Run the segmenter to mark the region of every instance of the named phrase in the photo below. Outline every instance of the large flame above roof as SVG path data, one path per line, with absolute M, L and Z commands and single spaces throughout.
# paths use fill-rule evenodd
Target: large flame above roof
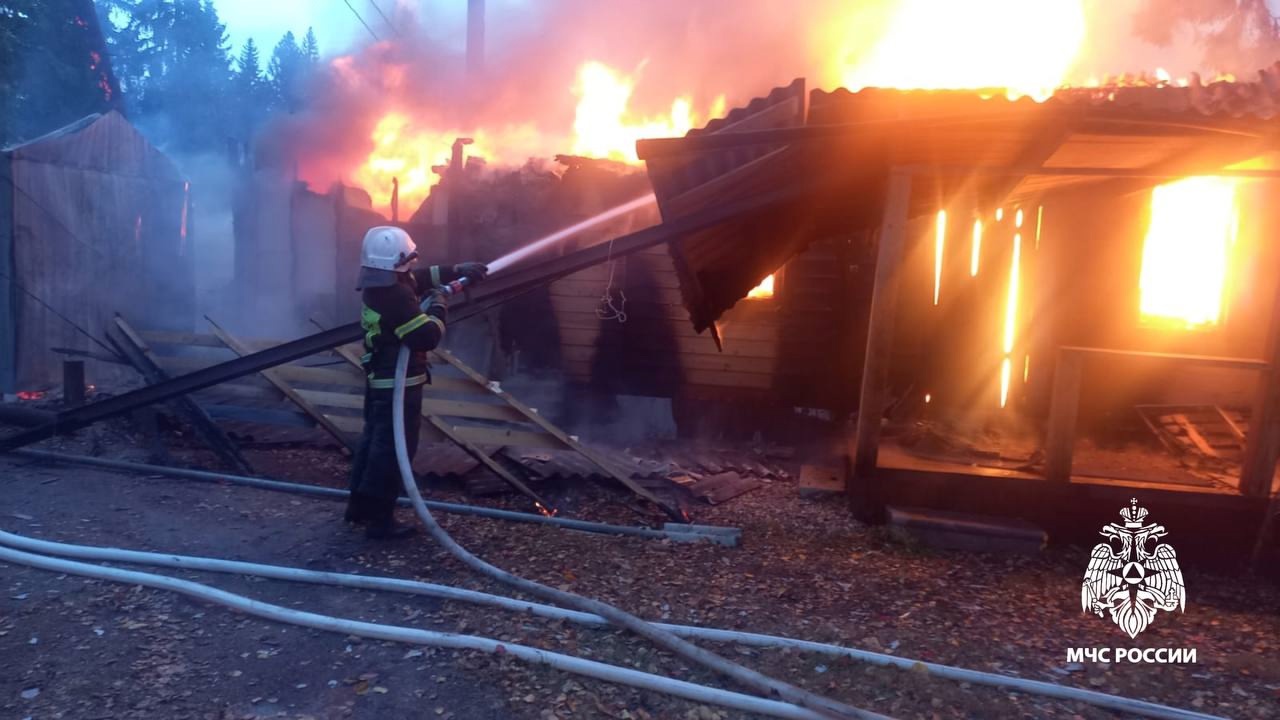
M 1082 0 L 968 0 L 964 1 L 900 0 L 889 9 L 872 38 L 859 28 L 877 25 L 854 13 L 844 43 L 840 68 L 836 68 L 840 84 L 848 88 L 879 87 L 936 89 L 1004 88 L 1013 97 L 1029 95 L 1042 100 L 1063 84 L 1085 41 L 1085 16 Z M 859 50 L 870 45 L 869 53 Z

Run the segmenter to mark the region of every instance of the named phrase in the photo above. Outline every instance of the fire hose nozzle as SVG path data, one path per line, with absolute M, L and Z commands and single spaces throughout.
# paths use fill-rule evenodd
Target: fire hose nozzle
M 470 283 L 469 278 L 463 277 L 437 287 L 435 290 L 447 298 L 460 294 L 466 290 Z M 429 299 L 424 299 L 422 303 L 422 310 L 426 310 Z

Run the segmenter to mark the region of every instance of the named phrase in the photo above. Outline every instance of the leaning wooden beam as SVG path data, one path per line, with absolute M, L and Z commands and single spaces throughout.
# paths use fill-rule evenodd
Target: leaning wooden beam
M 343 432 L 322 412 L 304 398 L 278 374 L 274 368 L 262 369 L 259 374 L 278 390 L 321 428 L 337 440 L 344 453 L 349 454 L 355 451 L 355 442 L 349 434 Z M 239 356 L 250 355 L 253 351 L 247 345 L 229 333 L 209 317 L 205 316 L 215 337 L 230 350 Z
M 192 424 L 193 428 L 226 465 L 240 473 L 253 474 L 252 468 L 230 439 L 203 409 L 188 396 L 175 398 L 174 406 Z M 115 323 L 118 337 L 114 338 L 116 346 L 149 384 L 158 384 L 170 380 L 168 376 L 157 364 L 150 348 L 122 317 L 116 316 Z
M 567 448 L 579 454 L 601 470 L 609 477 L 617 481 L 637 495 L 654 504 L 676 520 L 682 522 L 687 521 L 679 510 L 660 499 L 651 492 L 609 464 L 602 458 L 513 396 L 501 390 L 476 371 L 461 361 L 449 351 L 438 348 L 434 351 L 435 355 L 479 384 L 490 388 L 494 396 L 499 398 L 520 413 L 525 419 L 553 437 Z
M 554 509 L 524 483 L 477 446 L 460 435 L 454 427 L 438 416 L 428 413 L 425 404 L 422 414 L 432 428 L 446 438 L 460 447 L 472 457 L 511 486 L 531 499 L 542 512 L 554 513 Z M 355 366 L 361 367 L 360 358 L 346 347 L 340 346 L 334 349 L 339 355 Z
M 878 250 L 856 426 L 846 487 L 850 504 L 856 514 L 866 520 L 879 520 L 883 510 L 875 479 L 882 420 L 888 397 L 888 376 L 891 357 L 898 291 L 906 241 L 906 229 L 913 177 L 898 167 L 889 175 L 887 195 L 878 240 Z

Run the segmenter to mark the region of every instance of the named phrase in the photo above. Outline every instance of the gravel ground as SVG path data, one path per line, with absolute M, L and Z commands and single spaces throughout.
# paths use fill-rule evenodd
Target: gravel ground
M 441 521 L 460 542 L 493 563 L 554 586 L 604 599 L 644 617 L 834 642 L 913 658 L 1058 682 L 1234 717 L 1280 717 L 1280 592 L 1265 580 L 1217 576 L 1187 567 L 1188 604 L 1185 614 L 1163 613 L 1135 642 L 1101 619 L 1081 613 L 1078 598 L 1088 548 L 1053 548 L 1033 558 L 934 551 L 898 541 L 852 520 L 841 502 L 801 500 L 793 483 L 774 483 L 718 507 L 695 506 L 695 522 L 742 527 L 745 542 L 739 549 L 609 537 L 447 515 Z M 741 715 L 476 653 L 425 649 L 280 626 L 168 593 L 0 564 L 0 716 L 19 718 L 387 718 L 727 718 Z M 390 544 L 372 543 L 339 521 L 339 503 L 227 486 L 41 464 L 0 456 L 0 528 L 45 539 L 231 558 L 319 569 L 410 577 L 500 593 L 425 539 Z M 423 598 L 163 570 L 265 601 L 352 618 L 483 635 L 709 683 L 717 680 L 629 636 Z M 1096 708 L 936 679 L 923 671 L 890 670 L 798 653 L 720 646 L 715 649 L 752 667 L 848 702 L 897 717 L 1112 717 Z M 265 475 L 341 486 L 346 460 L 332 451 L 300 447 L 251 450 L 249 457 Z M 1067 647 L 1194 647 L 1199 655 L 1195 665 L 1068 664 Z M 633 523 L 623 496 L 591 485 L 557 497 L 580 518 Z M 131 438 L 108 428 L 42 447 L 136 457 Z M 180 459 L 212 467 L 203 453 L 185 452 Z M 435 498 L 463 500 L 454 490 L 432 489 Z M 497 498 L 484 503 L 519 508 L 516 498 Z

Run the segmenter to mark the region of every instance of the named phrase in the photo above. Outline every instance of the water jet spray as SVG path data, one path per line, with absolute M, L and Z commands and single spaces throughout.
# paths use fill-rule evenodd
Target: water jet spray
M 575 235 L 626 214 L 645 207 L 656 202 L 655 194 L 651 193 L 606 210 L 592 217 L 533 241 L 504 255 L 488 264 L 490 273 L 499 272 L 535 253 Z

